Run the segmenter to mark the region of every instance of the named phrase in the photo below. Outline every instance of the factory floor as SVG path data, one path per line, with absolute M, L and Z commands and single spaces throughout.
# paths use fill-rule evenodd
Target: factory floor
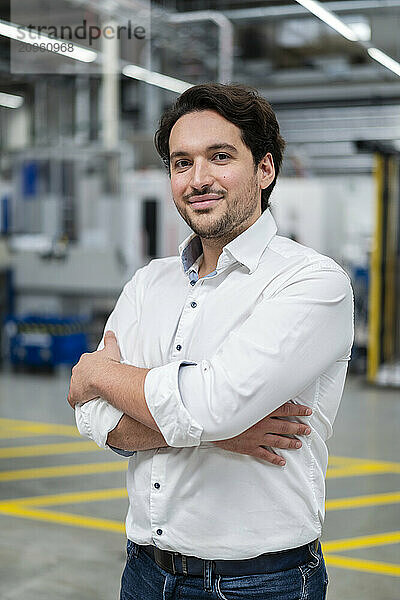
M 74 426 L 73 413 L 65 401 L 68 387 L 68 372 L 54 376 L 4 373 L 0 377 L 0 600 L 116 600 L 125 557 L 123 522 L 127 506 L 125 490 L 125 460 L 96 448 L 92 443 L 79 437 Z M 327 514 L 322 541 L 330 579 L 328 600 L 398 600 L 400 596 L 400 461 L 400 438 L 398 434 L 400 418 L 400 391 L 367 387 L 360 377 L 348 378 L 333 437 L 329 442 L 330 456 L 327 483 Z

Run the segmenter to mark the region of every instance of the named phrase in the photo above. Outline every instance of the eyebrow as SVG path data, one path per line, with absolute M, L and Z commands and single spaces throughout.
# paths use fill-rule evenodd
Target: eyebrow
M 207 151 L 218 150 L 228 150 L 234 154 L 237 154 L 237 148 L 230 144 L 226 143 L 217 143 L 207 147 Z M 170 156 L 170 161 L 172 162 L 175 158 L 180 157 L 187 156 L 189 153 L 182 150 L 178 151 L 174 151 Z

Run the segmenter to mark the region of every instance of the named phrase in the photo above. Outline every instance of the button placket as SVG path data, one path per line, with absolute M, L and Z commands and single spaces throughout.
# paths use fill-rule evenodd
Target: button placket
M 199 297 L 203 298 L 206 290 L 202 289 L 198 286 L 195 288 L 190 290 L 187 295 L 185 304 L 181 314 L 173 343 L 171 355 L 171 360 L 178 360 L 184 358 L 183 354 L 184 354 L 185 347 L 193 329 L 193 321 L 197 318 L 200 305 L 199 304 Z
M 151 483 L 149 496 L 150 504 L 150 523 L 154 538 L 157 538 L 164 533 L 162 526 L 166 523 L 166 509 L 165 505 L 166 497 L 164 486 L 165 486 L 165 471 L 167 459 L 167 455 L 162 453 L 163 448 L 160 448 L 152 459 L 151 477 L 150 479 Z

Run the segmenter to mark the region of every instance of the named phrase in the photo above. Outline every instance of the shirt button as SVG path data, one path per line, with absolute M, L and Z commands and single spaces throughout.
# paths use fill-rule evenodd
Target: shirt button
M 191 301 L 191 306 L 192 308 L 196 308 L 197 307 L 197 303 L 193 301 L 192 303 Z
M 161 488 L 160 487 L 160 485 L 157 481 L 155 484 L 154 482 L 154 487 L 157 489 Z
M 182 347 L 179 343 L 176 347 L 176 350 L 179 351 L 183 348 Z
M 156 533 L 158 534 L 156 535 L 162 535 L 163 532 L 162 529 L 157 529 Z
M 191 280 L 190 283 L 193 287 L 194 286 L 196 282 L 195 280 Z

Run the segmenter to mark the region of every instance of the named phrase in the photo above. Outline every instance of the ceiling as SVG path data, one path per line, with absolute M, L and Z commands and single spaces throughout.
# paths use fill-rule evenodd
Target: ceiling
M 170 23 L 170 15 L 190 11 L 218 11 L 227 17 L 233 28 L 233 80 L 255 86 L 272 102 L 294 157 L 301 153 L 306 167 L 322 173 L 331 172 L 340 165 L 344 171 L 364 172 L 372 169 L 370 156 L 356 154 L 353 143 L 357 139 L 400 140 L 400 78 L 371 59 L 362 45 L 348 41 L 324 24 L 294 1 L 238 0 L 152 0 L 151 5 L 151 55 L 161 72 L 192 83 L 216 80 L 218 76 L 219 28 L 210 20 L 179 24 Z M 370 43 L 400 61 L 400 0 L 340 0 L 323 2 L 346 22 L 370 31 Z M 47 5 L 53 10 L 56 5 L 62 13 L 78 10 L 85 15 L 113 17 L 122 23 L 131 18 L 140 6 L 150 6 L 143 0 L 51 0 Z M 37 79 L 33 74 L 13 75 L 9 73 L 8 41 L 0 37 L 0 90 L 30 95 Z M 7 20 L 6 8 L 9 2 L 0 0 L 0 16 Z M 25 10 L 31 0 L 24 0 Z

